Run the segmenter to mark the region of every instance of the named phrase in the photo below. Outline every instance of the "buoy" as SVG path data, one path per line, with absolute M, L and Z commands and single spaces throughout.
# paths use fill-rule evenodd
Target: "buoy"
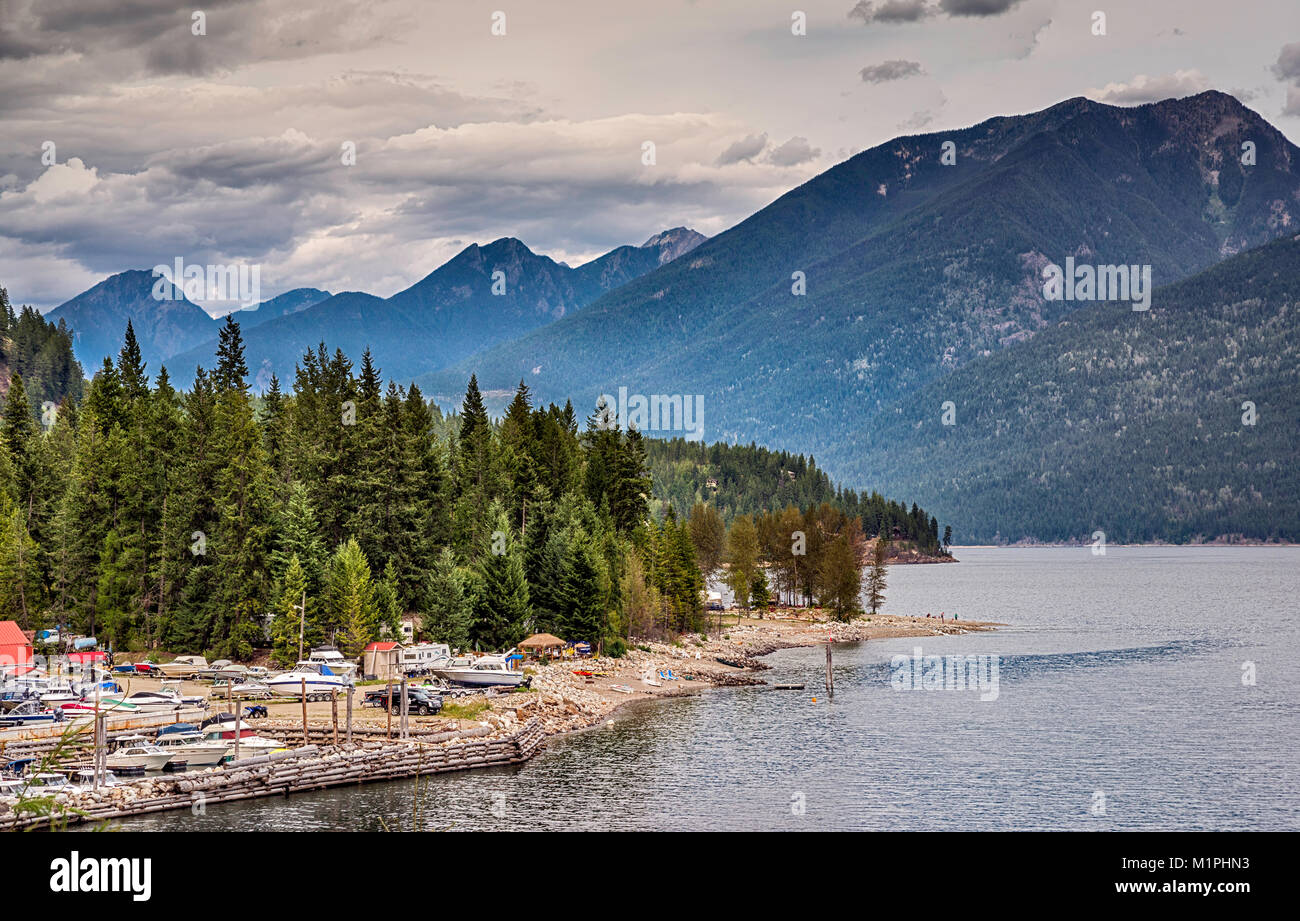
M 817 698 L 813 696 L 812 700 L 813 704 L 817 702 Z

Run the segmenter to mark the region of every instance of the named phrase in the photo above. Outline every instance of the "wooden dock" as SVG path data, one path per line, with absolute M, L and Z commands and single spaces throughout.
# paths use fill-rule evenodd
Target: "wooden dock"
M 160 776 L 131 781 L 93 793 L 63 795 L 63 813 L 54 817 L 56 823 L 96 822 L 179 809 L 201 810 L 215 804 L 335 787 L 525 762 L 545 745 L 541 721 L 535 718 L 510 736 L 496 740 L 469 741 L 451 740 L 429 741 L 422 739 L 356 741 L 335 746 L 308 745 L 285 752 L 244 760 L 220 769 Z M 20 816 L 0 805 L 0 829 L 42 827 L 50 824 L 50 817 Z

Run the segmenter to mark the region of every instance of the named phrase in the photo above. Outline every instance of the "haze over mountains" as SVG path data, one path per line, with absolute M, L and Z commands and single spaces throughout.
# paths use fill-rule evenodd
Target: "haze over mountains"
M 1143 414 L 1146 442 L 1129 445 L 1131 502 L 1108 504 L 1112 533 L 1188 540 L 1216 521 L 1194 511 L 1218 482 L 1234 495 L 1262 495 L 1225 519 L 1260 537 L 1277 496 L 1255 485 L 1282 441 L 1239 438 L 1240 463 L 1183 482 L 1177 464 L 1165 464 L 1159 500 L 1144 485 L 1160 452 L 1187 451 L 1189 434 L 1179 426 L 1221 412 L 1232 386 L 1277 396 L 1263 369 L 1277 377 L 1285 335 L 1224 357 L 1211 337 L 1224 335 L 1235 302 L 1205 299 L 1198 289 L 1256 273 L 1255 254 L 1215 267 L 1224 259 L 1300 230 L 1300 150 L 1258 115 L 1227 94 L 1211 92 L 1130 109 L 1075 98 L 1026 116 L 994 118 L 962 131 L 896 138 L 825 171 L 712 240 L 679 228 L 574 269 L 552 261 L 510 238 L 467 249 L 421 281 L 387 300 L 349 291 L 245 329 L 249 367 L 261 387 L 274 369 L 285 380 L 304 351 L 322 341 L 357 358 L 368 344 L 385 375 L 454 405 L 472 372 L 485 392 L 512 390 L 522 378 L 541 401 L 570 399 L 584 415 L 602 393 L 703 395 L 705 441 L 750 441 L 816 456 L 821 466 L 847 485 L 914 499 L 953 523 L 959 540 L 1084 537 L 1107 524 L 1092 518 L 1102 491 L 1061 487 L 1091 457 L 1107 457 L 1137 430 L 1115 431 L 1115 420 Z M 1149 266 L 1157 288 L 1206 271 L 1202 280 L 1160 290 L 1149 313 L 1114 304 L 1044 298 L 1042 268 L 1070 257 L 1085 264 Z M 1083 354 L 1080 330 L 1094 336 L 1092 360 L 1120 374 L 1055 374 L 1054 353 Z M 183 382 L 194 364 L 210 364 L 215 330 L 167 363 Z M 1252 308 L 1259 322 L 1286 323 L 1291 296 L 1282 288 Z M 1211 361 L 1231 376 L 1189 398 L 1196 360 Z M 1266 251 L 1273 272 L 1300 272 L 1293 249 L 1280 245 Z M 1166 338 L 1180 372 L 1160 374 L 1155 344 Z M 956 426 L 937 428 L 945 400 L 957 406 Z M 1178 406 L 1182 415 L 1147 418 L 1149 406 Z M 1042 407 L 1069 404 L 1066 429 Z M 1132 358 L 1133 335 L 1144 335 L 1145 365 Z M 1050 394 L 1027 386 L 1069 380 Z M 1159 515 L 1140 507 L 1143 494 L 1161 505 Z M 496 271 L 506 293 L 491 293 Z M 944 164 L 947 141 L 956 159 Z

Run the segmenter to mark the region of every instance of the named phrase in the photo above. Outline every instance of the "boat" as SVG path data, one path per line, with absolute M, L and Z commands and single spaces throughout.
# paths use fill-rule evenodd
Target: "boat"
M 94 788 L 94 770 L 89 768 L 77 770 L 71 774 L 71 784 L 79 789 L 89 790 Z M 101 775 L 99 781 L 99 787 L 107 787 L 118 786 L 121 782 L 112 770 L 106 770 Z
M 264 683 L 253 681 L 238 682 L 233 679 L 216 679 L 210 693 L 210 698 L 215 699 L 268 699 L 273 696 L 271 690 Z
M 0 717 L 0 727 L 24 726 L 33 724 L 61 722 L 64 718 L 63 709 L 47 710 L 43 708 L 38 700 L 30 699 L 22 702 Z
M 264 684 L 274 695 L 288 697 L 301 698 L 305 694 L 308 699 L 328 699 L 335 691 L 347 693 L 352 683 L 344 677 L 334 674 L 330 666 L 324 663 L 302 660 L 292 670 L 267 679 Z
M 106 763 L 110 768 L 156 770 L 162 770 L 174 761 L 184 762 L 184 758 L 175 751 L 167 750 L 148 742 L 142 736 L 129 736 L 118 740 L 119 748 L 105 756 Z
M 211 723 L 201 731 L 204 744 L 221 744 L 225 746 L 225 751 L 222 761 L 226 763 L 233 761 L 235 754 L 234 740 L 237 731 L 239 736 L 239 761 L 286 749 L 285 745 L 280 741 L 259 736 L 251 725 L 241 720 L 232 719 Z
M 354 678 L 357 667 L 357 662 L 347 660 L 336 647 L 331 646 L 313 647 L 306 662 L 310 664 L 327 666 L 332 674 L 347 679 Z
M 509 665 L 509 654 L 483 656 L 466 665 L 454 664 L 466 660 L 453 660 L 453 664 L 432 670 L 436 675 L 449 681 L 473 686 L 494 687 L 517 687 L 523 684 L 527 679 L 523 672 L 512 669 Z
M 172 662 L 155 666 L 156 670 L 161 672 L 163 676 L 170 678 L 192 678 L 201 671 L 209 667 L 206 657 L 199 655 L 177 656 Z
M 154 744 L 160 749 L 178 752 L 180 757 L 191 767 L 208 767 L 220 764 L 225 758 L 229 746 L 225 740 L 207 741 L 203 733 L 195 729 L 187 731 L 176 731 L 159 734 Z

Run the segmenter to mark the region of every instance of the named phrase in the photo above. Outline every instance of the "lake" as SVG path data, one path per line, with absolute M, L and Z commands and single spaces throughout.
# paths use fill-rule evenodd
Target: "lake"
M 958 549 L 959 564 L 892 567 L 885 611 L 896 614 L 957 613 L 961 618 L 1005 622 L 998 632 L 932 638 L 885 640 L 835 647 L 835 698 L 821 693 L 825 649 L 784 650 L 769 657 L 768 682 L 807 682 L 804 693 L 752 688 L 715 690 L 686 699 L 642 702 L 621 710 L 614 724 L 551 740 L 545 752 L 526 765 L 438 776 L 419 781 L 419 827 L 428 830 L 506 829 L 801 830 L 978 830 L 1299 829 L 1297 754 L 1300 750 L 1300 633 L 1294 615 L 1300 590 L 1300 548 L 1111 547 L 1101 557 L 1083 549 Z M 410 830 L 417 796 L 415 781 L 398 782 L 213 807 L 204 815 L 163 814 L 122 821 L 127 830 Z M 891 685 L 891 656 L 912 654 L 918 644 L 925 655 L 998 656 L 997 699 L 983 700 L 979 691 L 899 690 Z

